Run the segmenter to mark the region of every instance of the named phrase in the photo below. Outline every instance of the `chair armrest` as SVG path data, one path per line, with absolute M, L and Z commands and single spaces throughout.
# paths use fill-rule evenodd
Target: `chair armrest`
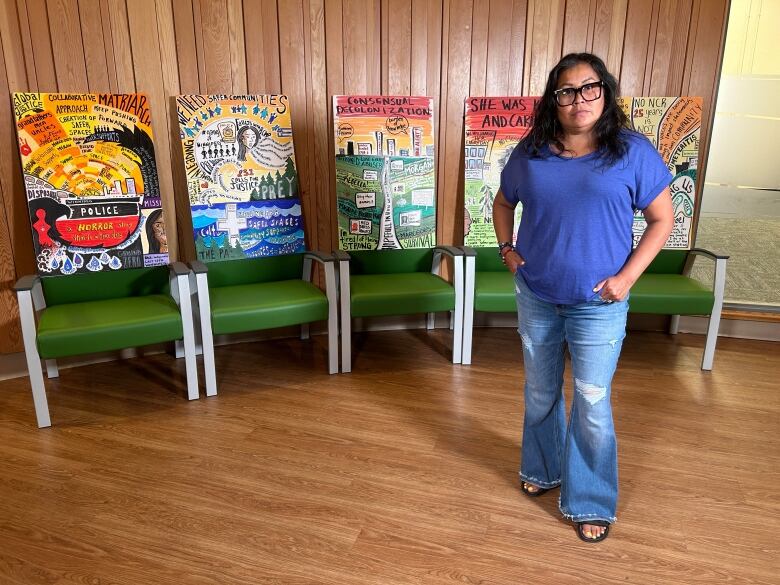
M 25 275 L 18 280 L 15 285 L 14 289 L 17 293 L 23 291 L 31 291 L 35 286 L 35 285 L 40 283 L 40 277 L 37 275 Z
M 461 249 L 462 252 L 465 257 L 476 257 L 477 253 L 475 249 L 467 246 L 462 246 Z
M 723 259 L 729 259 L 729 255 L 723 255 L 715 253 L 705 249 L 698 248 L 694 248 L 689 251 L 689 254 L 694 255 L 702 255 L 714 260 Z
M 317 261 L 323 264 L 330 262 L 334 262 L 336 259 L 334 255 L 319 251 L 308 251 L 304 253 L 304 258 L 309 258 Z
M 351 259 L 350 255 L 345 251 L 341 250 L 334 250 L 333 253 L 334 258 L 337 262 L 346 261 L 350 261 Z
M 208 270 L 206 263 L 197 260 L 189 263 L 192 270 L 195 274 L 207 274 Z
M 459 257 L 464 255 L 463 251 L 459 248 L 454 246 L 448 246 L 441 245 L 433 247 L 434 253 L 443 253 L 451 257 Z
M 329 269 L 332 271 L 335 260 L 334 256 L 320 251 L 308 251 L 303 254 L 303 271 L 302 278 L 304 281 L 311 282 L 312 272 L 312 260 L 319 262 L 325 268 L 327 280 L 327 273 Z
M 178 261 L 170 264 L 169 268 L 171 275 L 176 276 L 189 276 L 189 270 L 183 262 Z
M 729 256 L 717 254 L 707 250 L 698 248 L 694 248 L 689 251 L 684 265 L 682 274 L 685 276 L 689 276 L 693 267 L 696 256 L 702 256 L 714 261 L 716 265 L 716 273 L 720 270 L 725 271 L 725 265 Z M 717 279 L 717 273 L 716 275 L 716 281 Z
M 455 273 L 454 277 L 457 279 L 461 273 L 463 261 L 463 253 L 460 248 L 453 246 L 435 246 L 433 249 L 433 256 L 432 260 L 431 273 L 437 275 L 441 276 L 441 258 L 442 254 L 449 256 L 453 259 L 454 269 Z

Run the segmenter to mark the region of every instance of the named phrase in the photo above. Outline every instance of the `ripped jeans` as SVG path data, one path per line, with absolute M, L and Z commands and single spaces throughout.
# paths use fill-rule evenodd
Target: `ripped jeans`
M 561 485 L 559 507 L 565 517 L 576 522 L 595 520 L 615 522 L 618 489 L 617 448 L 610 401 L 612 379 L 624 339 L 628 301 L 606 303 L 596 295 L 592 301 L 571 305 L 559 305 L 542 301 L 528 289 L 520 274 L 515 277 L 520 335 L 522 339 L 525 375 L 525 409 L 520 478 L 544 489 Z M 568 344 L 575 387 L 568 426 L 566 420 L 563 386 L 564 360 L 564 342 Z

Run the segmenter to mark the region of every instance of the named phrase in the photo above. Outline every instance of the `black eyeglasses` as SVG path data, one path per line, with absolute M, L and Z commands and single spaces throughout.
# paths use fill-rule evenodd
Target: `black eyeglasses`
M 577 88 L 569 87 L 556 90 L 553 93 L 558 106 L 567 106 L 571 105 L 575 102 L 577 93 L 579 93 L 584 101 L 593 101 L 599 99 L 602 94 L 603 81 L 589 83 Z

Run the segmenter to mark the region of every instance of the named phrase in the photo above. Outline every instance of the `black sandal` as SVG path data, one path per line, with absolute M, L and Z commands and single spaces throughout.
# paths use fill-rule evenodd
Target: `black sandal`
M 530 483 L 525 481 L 521 481 L 521 488 L 524 493 L 525 494 L 530 497 L 537 497 L 542 495 L 547 492 L 553 488 L 543 488 Z M 530 491 L 528 486 L 532 486 L 537 489 L 534 491 Z
M 602 541 L 607 538 L 610 528 L 610 523 L 602 520 L 590 520 L 590 521 L 577 522 L 577 533 L 580 539 L 589 543 L 594 543 Z M 604 532 L 599 536 L 594 538 L 588 537 L 584 534 L 584 525 L 587 525 L 605 527 Z

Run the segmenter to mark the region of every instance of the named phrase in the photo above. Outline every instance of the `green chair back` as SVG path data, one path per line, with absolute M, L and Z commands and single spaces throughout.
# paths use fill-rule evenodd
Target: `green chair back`
M 169 267 L 166 265 L 154 267 L 80 274 L 45 277 L 41 279 L 47 306 L 53 306 L 74 303 L 145 296 L 159 294 L 169 294 Z
M 682 274 L 683 270 L 688 254 L 688 250 L 661 250 L 645 271 L 646 274 Z
M 228 261 L 214 262 L 208 264 L 208 276 L 209 286 L 213 288 L 278 281 L 301 279 L 303 266 L 303 253 L 286 255 Z
M 502 261 L 499 255 L 496 247 L 482 247 L 474 249 L 477 255 L 476 258 L 475 267 L 476 271 L 489 272 L 503 272 L 507 270 Z
M 389 274 L 424 272 L 431 272 L 433 249 L 424 248 L 423 249 L 389 250 L 353 251 L 348 252 L 351 258 L 350 267 L 350 273 L 354 275 Z

